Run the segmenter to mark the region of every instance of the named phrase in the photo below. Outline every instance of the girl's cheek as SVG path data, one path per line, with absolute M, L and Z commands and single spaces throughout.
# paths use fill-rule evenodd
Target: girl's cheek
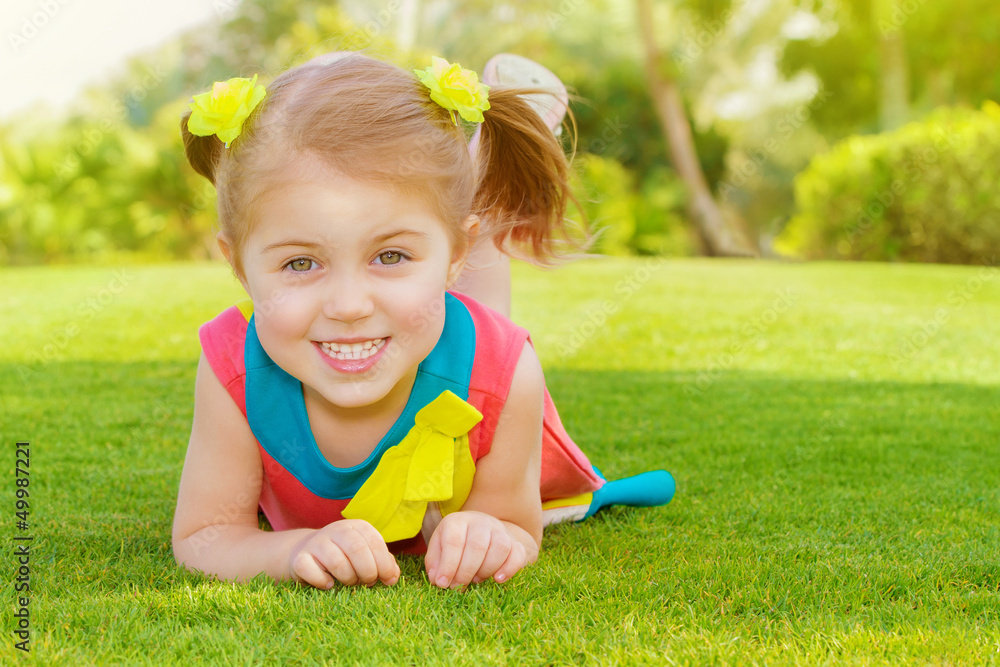
M 254 296 L 254 311 L 261 317 L 268 317 L 281 307 L 288 300 L 284 290 L 274 289 L 267 289 L 265 290 L 260 290 L 260 294 Z
M 446 305 L 443 293 L 438 290 L 428 290 L 426 291 L 417 291 L 409 295 L 407 300 L 401 302 L 408 304 L 407 322 L 415 331 L 420 332 L 439 323 L 444 321 Z
M 264 298 L 254 300 L 254 310 L 259 322 L 277 330 L 294 330 L 311 321 L 311 315 L 315 307 L 315 301 L 310 299 L 300 290 L 276 288 L 268 292 Z

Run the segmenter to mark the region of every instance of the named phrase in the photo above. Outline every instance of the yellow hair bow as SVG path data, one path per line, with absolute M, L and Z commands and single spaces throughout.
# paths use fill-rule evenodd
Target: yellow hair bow
M 457 125 L 456 112 L 467 121 L 480 123 L 484 120 L 483 111 L 491 109 L 488 99 L 489 86 L 480 83 L 475 72 L 461 68 L 458 64 L 452 64 L 439 57 L 432 57 L 432 65 L 422 70 L 414 70 L 421 82 L 431 91 L 430 96 L 432 100 L 451 112 L 453 123 Z
M 256 84 L 257 74 L 252 79 L 240 78 L 232 78 L 222 82 L 215 82 L 210 91 L 194 96 L 190 104 L 191 114 L 188 120 L 188 131 L 198 136 L 210 136 L 214 134 L 227 146 L 242 132 L 244 122 L 260 102 L 264 99 L 266 92 L 264 86 Z
M 482 418 L 482 413 L 447 389 L 415 415 L 415 425 L 401 442 L 385 451 L 375 470 L 342 512 L 344 518 L 365 520 L 372 524 L 388 543 L 409 538 L 420 532 L 428 503 L 438 501 L 442 516 L 460 510 L 471 490 L 475 467 L 469 448 L 468 433 Z

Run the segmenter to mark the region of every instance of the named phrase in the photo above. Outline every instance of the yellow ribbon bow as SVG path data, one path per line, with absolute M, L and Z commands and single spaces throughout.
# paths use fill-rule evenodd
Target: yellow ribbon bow
M 458 511 L 467 500 L 476 468 L 469 449 L 468 433 L 482 418 L 482 414 L 474 407 L 447 389 L 415 415 L 415 425 L 400 443 L 386 450 L 375 470 L 342 512 L 344 518 L 366 520 L 376 528 L 387 543 L 412 537 L 420 532 L 428 503 L 437 501 L 442 515 Z

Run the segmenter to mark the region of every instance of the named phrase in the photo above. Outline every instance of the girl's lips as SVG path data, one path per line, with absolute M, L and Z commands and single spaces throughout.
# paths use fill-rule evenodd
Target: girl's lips
M 313 344 L 317 350 L 324 362 L 335 370 L 342 373 L 349 374 L 362 374 L 372 369 L 382 357 L 391 340 L 391 337 L 385 337 L 381 346 L 376 352 L 367 358 L 359 359 L 340 359 L 332 356 L 322 344 L 314 341 Z

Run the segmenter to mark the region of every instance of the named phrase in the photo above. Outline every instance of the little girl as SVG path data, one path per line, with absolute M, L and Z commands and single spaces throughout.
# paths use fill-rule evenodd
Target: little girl
M 225 579 L 245 580 L 262 573 L 319 587 L 397 582 L 400 572 L 393 553 L 424 553 L 428 581 L 445 588 L 508 578 L 537 558 L 544 522 L 583 518 L 612 502 L 646 505 L 667 503 L 673 493 L 673 479 L 662 470 L 613 483 L 604 482 L 566 433 L 544 384 L 542 371 L 526 331 L 472 297 L 449 290 L 461 274 L 477 237 L 500 249 L 517 248 L 541 263 L 553 257 L 567 199 L 567 164 L 555 136 L 521 96 L 532 91 L 483 86 L 474 74 L 439 59 L 417 75 L 360 54 L 337 54 L 288 70 L 264 89 L 253 80 L 231 79 L 196 97 L 181 122 L 188 160 L 217 187 L 221 248 L 250 298 L 203 325 L 191 439 L 182 474 L 173 531 L 174 556 L 184 566 Z M 472 157 L 459 118 L 481 124 Z M 272 530 L 261 529 L 257 511 L 262 511 Z

